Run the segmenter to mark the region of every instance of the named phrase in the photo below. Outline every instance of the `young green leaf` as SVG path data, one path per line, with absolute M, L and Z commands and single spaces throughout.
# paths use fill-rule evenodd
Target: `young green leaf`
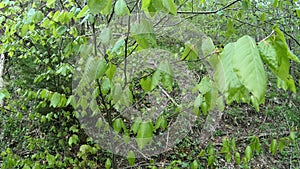
M 106 169 L 110 169 L 112 164 L 110 158 L 107 158 L 106 162 L 105 163 L 105 167 Z
M 151 85 L 151 90 L 155 89 L 160 82 L 161 80 L 161 72 L 158 70 L 156 70 L 152 76 Z
M 134 36 L 140 48 L 145 49 L 152 47 L 156 47 L 157 46 L 156 39 L 154 31 L 153 25 L 150 21 L 143 19 L 141 19 L 139 23 L 136 23 L 132 25 L 131 32 Z
M 101 31 L 100 38 L 101 43 L 106 44 L 107 44 L 111 41 L 112 37 L 112 33 L 110 28 L 105 28 Z
M 125 1 L 123 0 L 117 0 L 117 1 L 114 8 L 115 10 L 116 15 L 121 16 L 122 16 L 126 14 L 130 14 L 130 12 Z
M 208 166 L 212 166 L 214 164 L 215 160 L 215 156 L 214 155 L 210 155 L 208 158 Z
M 248 36 L 244 36 L 238 40 L 235 44 L 235 54 L 231 57 L 233 57 L 233 68 L 239 79 L 243 84 L 253 95 L 256 99 L 257 99 L 258 103 L 262 103 L 264 101 L 264 97 L 266 92 L 267 81 L 266 72 L 262 61 L 260 57 L 258 49 L 256 43 L 252 37 Z
M 54 108 L 58 106 L 59 102 L 60 102 L 61 96 L 59 93 L 56 92 L 52 95 L 51 99 L 50 106 L 54 107 Z
M 203 78 L 202 78 L 200 83 L 199 84 L 198 88 L 200 92 L 204 95 L 210 91 L 212 87 L 210 86 L 212 85 L 210 79 L 206 76 Z
M 214 44 L 211 38 L 207 37 L 209 38 L 204 38 L 206 39 L 202 40 L 202 44 L 201 48 L 204 56 L 208 56 L 214 52 L 215 48 Z
M 226 153 L 224 154 L 230 153 L 230 144 L 229 139 L 225 137 L 226 138 L 223 138 L 222 142 L 222 146 L 221 153 Z
M 63 25 L 61 26 L 59 26 L 56 30 L 57 34 L 60 35 L 64 34 L 67 30 L 67 27 Z
M 137 134 L 137 140 L 136 138 L 139 148 L 142 149 L 146 144 L 147 146 L 147 144 L 152 142 L 153 132 L 153 126 L 152 121 L 148 120 L 149 121 L 145 121 L 140 124 Z
M 112 81 L 112 77 L 113 78 L 115 74 L 117 69 L 116 65 L 115 65 L 111 63 L 109 63 L 108 70 L 107 68 L 106 74 L 110 81 L 111 79 Z
M 130 166 L 134 166 L 134 164 L 136 157 L 134 152 L 133 151 L 129 151 L 127 155 L 127 159 L 129 163 Z
M 135 134 L 138 132 L 140 125 L 142 122 L 142 118 L 141 117 L 137 117 L 134 121 L 133 125 L 132 125 L 130 130 L 133 131 L 134 135 Z
M 121 118 L 117 118 L 119 119 L 114 120 L 113 124 L 113 128 L 116 133 L 119 133 L 123 127 L 124 123 L 123 125 L 123 122 Z
M 175 0 L 162 0 L 163 4 L 163 5 L 167 10 L 168 8 L 168 10 L 171 14 L 176 15 L 177 13 L 177 6 L 174 1 Z
M 47 154 L 46 159 L 48 163 L 49 167 L 53 167 L 55 165 L 56 159 L 55 161 L 55 156 L 51 155 L 52 154 Z
M 141 79 L 140 84 L 142 88 L 145 92 L 147 92 L 151 91 L 151 88 L 152 80 L 150 76 L 148 76 L 146 77 Z
M 76 145 L 77 144 L 79 139 L 78 136 L 79 135 L 74 134 L 69 138 L 68 142 L 69 146 L 73 146 L 71 145 L 74 144 Z
M 151 2 L 151 0 L 142 0 L 142 5 L 141 9 L 146 13 L 148 12 L 148 7 L 150 6 Z
M 87 3 L 88 6 L 91 12 L 91 13 L 95 15 L 100 13 L 101 11 L 102 10 L 106 8 L 106 7 L 109 3 L 109 1 L 107 0 L 88 0 Z
M 165 130 L 167 126 L 167 122 L 166 118 L 162 115 L 161 116 L 160 115 L 156 121 L 155 128 L 156 131 L 158 128 L 164 129 L 162 130 Z
M 78 18 L 78 19 L 83 17 L 87 15 L 87 12 L 89 8 L 87 5 L 83 7 L 81 11 L 77 14 L 76 18 Z
M 108 65 L 106 61 L 104 60 L 106 59 L 101 59 L 103 60 L 95 60 L 99 62 L 98 63 L 96 77 L 98 79 L 102 77 L 104 75 L 108 68 Z
M 240 165 L 241 161 L 240 154 L 239 152 L 235 152 L 234 157 L 235 160 L 238 165 Z
M 280 138 L 278 144 L 278 148 L 280 153 L 282 153 L 285 147 L 286 147 L 287 141 L 289 139 L 285 138 Z
M 205 154 L 206 153 L 205 150 L 201 150 L 197 157 L 203 157 Z
M 275 155 L 277 148 L 277 140 L 275 139 L 273 139 L 271 143 L 269 151 L 270 151 L 272 155 Z
M 225 158 L 227 163 L 228 161 L 228 164 L 231 160 L 231 153 L 229 152 L 230 153 L 226 153 Z
M 6 88 L 2 88 L 1 90 L 0 88 L 0 100 L 3 100 L 5 98 L 10 98 L 11 97 L 7 89 Z
M 289 140 L 294 143 L 295 143 L 296 136 L 294 131 L 291 131 L 289 136 Z M 299 84 L 300 84 L 300 83 L 299 82 Z
M 182 52 L 181 60 L 196 60 L 198 57 L 198 50 L 196 46 L 195 48 L 195 45 L 190 44 L 186 44 L 185 47 L 185 49 L 183 53 Z
M 200 167 L 198 162 L 196 161 L 198 160 L 194 160 L 191 165 L 191 169 L 198 169 Z
M 252 150 L 250 146 L 247 146 L 245 152 L 245 157 L 248 162 L 251 160 L 252 156 Z

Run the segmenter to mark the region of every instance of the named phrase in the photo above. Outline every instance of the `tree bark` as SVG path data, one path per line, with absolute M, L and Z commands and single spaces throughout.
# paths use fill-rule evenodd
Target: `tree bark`
M 0 90 L 3 89 L 4 85 L 3 74 L 4 69 L 5 55 L 2 53 L 0 56 Z M 2 101 L 4 100 L 0 100 L 0 106 L 2 107 L 4 102 Z

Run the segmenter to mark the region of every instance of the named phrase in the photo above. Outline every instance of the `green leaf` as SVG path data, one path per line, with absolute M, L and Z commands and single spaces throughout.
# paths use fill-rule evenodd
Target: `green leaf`
M 155 128 L 156 131 L 158 128 L 163 128 L 161 129 L 165 130 L 167 126 L 167 122 L 166 118 L 162 115 L 161 116 L 160 115 L 156 121 Z
M 161 73 L 162 77 L 162 83 L 164 87 L 168 89 L 168 91 L 172 91 L 173 83 L 173 74 L 172 67 L 168 61 L 163 61 L 159 64 L 158 69 Z
M 112 33 L 110 28 L 105 28 L 101 31 L 100 38 L 101 43 L 106 44 L 107 44 L 111 41 L 112 37 Z
M 121 97 L 123 93 L 122 88 L 120 84 L 121 83 L 118 83 L 114 84 L 112 91 L 112 100 L 115 105 L 121 98 L 120 95 Z
M 221 96 L 217 98 L 216 103 L 217 106 L 219 111 L 223 112 L 225 108 L 225 105 L 223 96 Z
M 69 146 L 72 146 L 72 144 L 76 145 L 77 144 L 79 139 L 78 136 L 79 135 L 74 134 L 69 138 L 68 142 Z
M 191 165 L 191 169 L 198 169 L 200 167 L 198 162 L 196 161 L 198 160 L 194 160 Z
M 63 25 L 61 26 L 59 26 L 56 30 L 57 34 L 60 35 L 64 34 L 67 30 L 67 27 Z
M 227 23 L 226 27 L 227 25 L 227 30 L 226 34 L 227 36 L 231 36 L 233 33 L 234 35 L 236 31 L 234 27 L 234 22 L 230 19 L 228 19 Z
M 131 127 L 131 132 L 132 130 L 135 135 L 138 131 L 140 126 L 140 125 L 142 122 L 142 118 L 141 117 L 137 117 L 134 121 L 133 125 Z
M 119 133 L 123 127 L 124 124 L 121 118 L 117 118 L 119 119 L 114 120 L 113 125 L 114 131 L 117 133 Z
M 80 146 L 79 151 L 84 154 L 86 154 L 91 151 L 92 147 L 89 145 L 84 144 Z
M 278 148 L 280 153 L 282 153 L 284 149 L 285 148 L 287 143 L 287 139 L 285 138 L 280 138 L 278 144 Z
M 194 109 L 196 112 L 195 113 L 199 112 L 197 110 L 199 109 L 202 104 L 204 100 L 203 95 L 199 94 L 195 100 L 194 103 Z
M 103 124 L 103 120 L 100 118 L 99 117 L 96 123 L 96 126 L 99 130 L 101 128 Z
M 49 166 L 51 167 L 55 165 L 56 159 L 55 161 L 55 156 L 51 155 L 52 154 L 47 154 L 46 159 L 48 163 Z
M 289 137 L 290 141 L 294 143 L 296 139 L 296 136 L 294 131 L 291 131 Z
M 202 78 L 200 83 L 199 84 L 198 88 L 201 93 L 201 94 L 205 95 L 206 93 L 210 92 L 212 87 L 211 84 L 212 86 L 210 79 L 206 76 L 203 78 Z
M 274 0 L 273 3 L 273 7 L 276 8 L 278 7 L 278 1 L 280 0 Z
M 136 160 L 135 153 L 134 152 L 130 150 L 127 155 L 127 159 L 129 163 L 130 166 L 134 166 L 135 158 Z
M 212 166 L 215 161 L 215 156 L 214 155 L 210 155 L 208 158 L 208 166 Z
M 151 2 L 151 0 L 144 0 L 142 1 L 142 5 L 141 9 L 145 12 L 147 13 L 148 11 L 148 7 L 150 6 Z
M 47 0 L 46 6 L 49 8 L 50 7 L 54 4 L 55 4 L 55 1 L 57 0 Z
M 249 36 L 244 36 L 237 41 L 235 47 L 235 53 L 233 56 L 233 64 L 234 70 L 242 84 L 254 95 L 259 103 L 261 103 L 264 101 L 264 97 L 266 92 L 267 80 L 266 74 L 263 63 L 260 57 L 258 49 L 254 39 Z
M 205 154 L 205 150 L 201 150 L 197 157 L 203 157 Z
M 267 39 L 259 43 L 261 53 L 264 60 L 268 65 L 272 71 L 277 77 L 278 78 L 277 83 L 278 88 L 283 88 L 284 90 L 288 90 L 288 89 L 296 93 L 296 90 L 295 83 L 292 76 L 291 76 L 289 72 L 290 70 L 290 59 L 296 61 L 294 62 L 299 62 L 299 60 L 290 50 L 287 43 L 286 42 L 284 35 L 277 27 L 275 30 L 275 34 Z M 270 52 L 269 56 L 268 52 Z
M 273 139 L 270 146 L 269 150 L 272 155 L 275 155 L 277 148 L 277 140 L 275 139 Z
M 125 1 L 123 0 L 117 0 L 117 1 L 114 8 L 115 10 L 116 15 L 121 16 L 122 16 L 126 14 L 130 14 L 130 12 Z
M 58 103 L 60 102 L 61 96 L 59 93 L 56 92 L 52 95 L 51 100 L 50 106 L 55 107 L 53 108 L 57 107 Z
M 110 169 L 112 164 L 110 158 L 107 158 L 106 162 L 105 163 L 105 167 L 106 169 Z
M 178 14 L 177 13 L 177 6 L 174 2 L 174 0 L 163 0 L 162 3 L 163 1 L 163 5 L 167 10 L 168 8 L 168 11 L 174 15 Z
M 150 76 L 148 76 L 146 77 L 141 79 L 140 84 L 142 88 L 145 92 L 147 92 L 151 91 L 151 88 L 152 80 Z
M 245 157 L 248 162 L 251 160 L 252 154 L 252 150 L 250 146 L 247 146 L 245 152 Z
M 267 65 L 271 68 L 275 70 L 277 70 L 279 66 L 279 62 L 277 58 L 278 58 L 276 51 L 273 45 L 272 45 L 267 41 L 263 41 L 258 44 L 258 45 L 261 56 L 264 62 L 268 64 Z
M 228 138 L 223 138 L 222 141 L 222 146 L 221 153 L 226 153 L 224 154 L 230 153 L 230 143 Z
M 132 25 L 131 32 L 136 40 L 140 48 L 145 49 L 152 47 L 156 47 L 157 45 L 155 36 L 154 31 L 154 29 L 152 23 L 145 19 L 141 19 L 139 23 L 136 23 Z
M 216 64 L 213 64 L 215 71 L 214 75 L 214 79 L 216 83 L 218 88 L 222 93 L 226 93 L 227 98 L 234 97 L 239 90 L 242 86 L 242 85 L 235 72 L 234 73 L 233 64 L 233 54 L 234 56 L 236 52 L 235 49 L 235 44 L 233 43 L 228 43 L 224 48 L 224 50 L 218 58 L 217 54 L 214 59 L 215 59 Z
M 87 15 L 87 12 L 89 8 L 86 4 L 83 9 L 78 13 L 76 17 L 79 18 L 81 18 Z
M 160 82 L 161 80 L 161 72 L 158 70 L 156 70 L 152 76 L 151 85 L 151 90 L 155 89 Z
M 96 78 L 98 79 L 102 77 L 105 73 L 107 71 L 108 65 L 105 59 L 103 59 L 99 61 L 97 68 Z
M 139 129 L 137 133 L 137 138 L 136 138 L 139 148 L 141 149 L 149 143 L 153 142 L 152 141 L 153 133 L 153 125 L 151 120 L 147 120 L 149 121 L 145 121 L 140 124 Z
M 125 90 L 124 88 L 121 95 L 119 95 L 120 99 L 120 102 L 118 102 L 122 105 L 126 105 L 124 106 L 129 107 L 131 104 L 133 100 L 132 92 L 131 91 L 129 87 L 130 86 L 126 86 Z
M 109 3 L 109 1 L 107 0 L 88 0 L 87 3 L 88 6 L 92 14 L 99 14 L 101 11 L 102 10 L 106 8 L 106 7 Z
M 299 19 L 300 17 L 300 8 L 296 9 L 296 12 Z
M 225 156 L 226 161 L 228 164 L 231 160 L 231 153 L 229 152 L 230 153 L 226 153 Z
M 204 56 L 207 56 L 213 53 L 215 49 L 214 43 L 213 43 L 212 39 L 208 37 L 209 38 L 204 38 L 206 39 L 202 40 L 202 44 L 201 48 Z
M 5 98 L 10 98 L 11 97 L 7 89 L 6 88 L 2 88 L 1 90 L 0 88 L 0 100 L 3 100 Z
M 238 165 L 240 165 L 241 161 L 240 154 L 241 153 L 235 152 L 234 157 L 235 160 Z
M 119 38 L 117 42 L 115 44 L 111 50 L 112 53 L 116 53 L 125 43 L 124 37 L 120 37 L 122 38 Z
M 112 81 L 112 77 L 113 78 L 115 74 L 117 69 L 116 65 L 115 65 L 111 63 L 109 63 L 109 66 L 106 72 L 106 74 L 110 81 L 111 79 Z
M 198 51 L 197 47 L 196 47 L 193 45 L 188 43 L 186 44 L 185 45 L 185 49 L 181 57 L 182 60 L 194 60 L 198 59 Z
M 258 137 L 256 136 L 255 136 L 251 139 L 250 146 L 252 150 L 253 151 L 255 151 L 258 155 L 260 152 L 260 147 L 261 149 L 260 142 L 260 141 Z

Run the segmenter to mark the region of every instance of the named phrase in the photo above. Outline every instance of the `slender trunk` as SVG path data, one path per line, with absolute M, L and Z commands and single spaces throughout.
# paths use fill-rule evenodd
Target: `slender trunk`
M 4 67 L 5 55 L 2 53 L 0 56 L 0 90 L 4 87 L 4 83 L 3 76 Z M 4 100 L 0 100 L 0 106 L 2 107 L 4 102 L 2 101 Z

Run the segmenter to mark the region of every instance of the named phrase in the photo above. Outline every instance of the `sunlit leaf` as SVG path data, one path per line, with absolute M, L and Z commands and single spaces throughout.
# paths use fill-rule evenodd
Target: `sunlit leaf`
M 137 133 L 137 138 L 136 138 L 139 148 L 141 149 L 149 143 L 153 142 L 152 141 L 153 133 L 153 126 L 152 121 L 148 120 L 149 121 L 145 121 L 141 123 L 139 129 Z
M 115 11 L 116 15 L 121 16 L 126 15 L 124 14 L 128 14 L 130 13 L 126 3 L 125 0 L 117 0 L 116 4 L 115 5 Z

